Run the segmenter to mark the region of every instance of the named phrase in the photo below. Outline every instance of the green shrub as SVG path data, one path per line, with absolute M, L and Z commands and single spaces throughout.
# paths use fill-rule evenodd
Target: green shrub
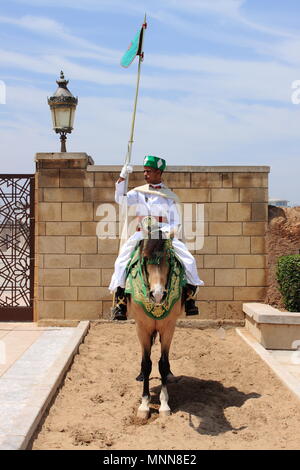
M 298 255 L 292 255 L 282 256 L 278 258 L 277 263 L 277 269 L 276 273 L 279 286 L 279 290 L 282 295 L 285 307 L 288 311 L 295 312 L 300 312 L 300 254 Z

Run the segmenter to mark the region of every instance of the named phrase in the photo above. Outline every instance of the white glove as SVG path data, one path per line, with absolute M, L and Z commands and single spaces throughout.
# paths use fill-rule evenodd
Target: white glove
M 128 173 L 132 173 L 133 171 L 133 167 L 130 165 L 126 165 L 128 164 L 124 165 L 121 171 L 120 176 L 122 178 L 126 179 L 126 178 L 128 174 Z

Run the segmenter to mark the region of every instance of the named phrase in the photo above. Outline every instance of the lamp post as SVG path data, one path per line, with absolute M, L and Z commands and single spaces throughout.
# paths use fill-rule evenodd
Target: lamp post
M 60 78 L 55 82 L 59 85 L 56 91 L 48 100 L 48 105 L 50 106 L 52 118 L 53 126 L 55 132 L 60 134 L 61 146 L 61 152 L 66 152 L 66 133 L 72 133 L 75 114 L 76 107 L 79 99 L 74 97 L 67 87 L 69 81 L 65 80 L 63 72 L 61 70 Z

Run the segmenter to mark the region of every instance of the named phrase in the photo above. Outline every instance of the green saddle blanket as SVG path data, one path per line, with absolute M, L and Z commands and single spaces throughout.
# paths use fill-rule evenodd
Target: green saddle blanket
M 126 278 L 125 293 L 131 295 L 134 302 L 142 306 L 145 313 L 151 318 L 157 320 L 165 318 L 170 312 L 175 303 L 181 298 L 183 286 L 187 283 L 184 268 L 174 251 L 171 240 L 165 240 L 166 258 L 169 265 L 169 273 L 166 288 L 167 293 L 161 305 L 156 303 L 150 297 L 150 291 L 144 264 L 145 260 L 140 255 L 140 242 L 136 247 L 131 256 L 126 268 Z M 150 263 L 154 263 L 159 264 L 161 258 L 151 259 Z

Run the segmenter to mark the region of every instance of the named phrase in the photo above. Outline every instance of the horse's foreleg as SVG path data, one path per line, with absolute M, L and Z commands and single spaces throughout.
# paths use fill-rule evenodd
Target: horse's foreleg
M 149 415 L 150 411 L 149 405 L 150 401 L 149 379 L 152 368 L 152 362 L 150 358 L 150 349 L 148 350 L 145 349 L 143 352 L 143 356 L 141 364 L 141 372 L 143 375 L 143 389 L 142 400 L 141 404 L 138 409 L 137 415 L 139 418 L 143 418 L 147 419 Z
M 159 414 L 162 416 L 166 416 L 170 415 L 170 408 L 168 404 L 169 397 L 168 395 L 167 386 L 167 382 L 168 376 L 170 372 L 170 367 L 168 355 L 168 351 L 163 351 L 161 357 L 159 361 L 159 369 L 161 377 L 162 385 L 160 396 L 160 403 Z
M 170 414 L 170 408 L 168 404 L 168 400 L 169 398 L 167 388 L 168 377 L 173 375 L 170 369 L 169 356 L 169 352 L 171 344 L 175 329 L 176 321 L 176 317 L 175 315 L 172 317 L 168 317 L 161 325 L 160 329 L 161 353 L 161 357 L 159 361 L 159 369 L 161 377 L 162 385 L 160 396 L 160 401 L 161 405 L 159 409 L 160 415 L 166 416 Z

